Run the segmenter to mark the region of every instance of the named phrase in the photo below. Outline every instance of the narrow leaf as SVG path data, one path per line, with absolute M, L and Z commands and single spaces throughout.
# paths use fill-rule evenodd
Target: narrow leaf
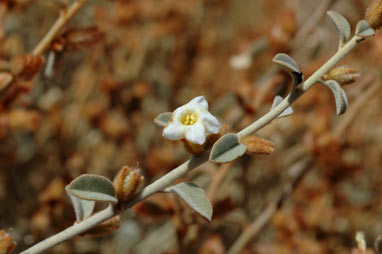
M 212 206 L 210 202 L 203 189 L 196 185 L 188 182 L 184 182 L 167 188 L 167 191 L 175 193 L 195 211 L 209 221 L 211 221 L 213 211 Z
M 245 145 L 239 143 L 239 138 L 237 134 L 232 133 L 228 133 L 221 137 L 213 146 L 211 151 L 209 160 L 218 163 L 226 163 L 232 161 L 241 156 L 245 153 L 246 149 L 247 149 Z
M 111 181 L 105 177 L 96 175 L 89 174 L 85 174 L 80 176 L 75 179 L 69 184 L 67 188 L 67 192 L 80 199 L 97 201 L 117 203 L 117 199 L 115 197 L 115 192 L 114 187 Z
M 322 83 L 328 87 L 330 88 L 334 95 L 336 104 L 337 115 L 341 115 L 341 114 L 345 113 L 346 109 L 347 109 L 348 103 L 347 97 L 345 92 L 342 88 L 337 82 L 333 80 L 328 80 L 330 81 L 322 82 Z
M 164 112 L 166 113 L 162 113 L 159 115 L 154 119 L 154 123 L 161 127 L 165 127 L 170 119 L 171 119 L 172 113 L 170 112 Z
M 336 27 L 339 34 L 339 47 L 341 47 L 345 42 L 349 40 L 351 33 L 351 28 L 349 23 L 345 17 L 344 17 L 340 14 L 334 11 L 328 11 L 327 14 L 334 23 Z
M 276 107 L 282 102 L 283 98 L 281 96 L 277 95 L 276 95 L 273 102 L 271 109 L 272 110 Z M 291 115 L 294 112 L 291 106 L 290 106 L 282 112 L 278 117 L 279 118 Z
M 279 53 L 271 60 L 275 63 L 279 65 L 286 71 L 290 74 L 293 80 L 294 87 L 295 86 L 299 84 L 303 81 L 303 75 L 294 59 L 288 55 L 284 53 Z
M 356 30 L 355 34 L 358 36 L 363 37 L 369 37 L 374 35 L 375 33 L 374 29 L 372 27 L 371 28 L 369 24 L 366 20 L 362 20 L 357 23 Z
M 95 205 L 95 201 L 83 200 L 78 198 L 74 196 L 68 192 L 68 187 L 67 185 L 65 189 L 71 201 L 75 212 L 76 218 L 77 221 L 81 221 L 89 217 L 92 213 Z

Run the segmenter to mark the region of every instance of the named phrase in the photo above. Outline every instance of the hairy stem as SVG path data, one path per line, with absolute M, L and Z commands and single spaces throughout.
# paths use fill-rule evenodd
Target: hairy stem
M 50 248 L 71 238 L 75 236 L 85 232 L 97 225 L 114 216 L 115 214 L 114 208 L 111 204 L 108 207 L 100 212 L 95 214 L 89 218 L 64 230 L 57 234 L 42 241 L 28 249 L 20 253 L 23 254 L 29 254 L 40 253 Z
M 242 138 L 251 134 L 262 128 L 268 124 L 273 120 L 285 110 L 305 92 L 309 89 L 316 83 L 320 80 L 321 76 L 328 72 L 332 68 L 364 38 L 357 36 L 355 36 L 346 44 L 331 58 L 303 83 L 299 86 L 297 91 L 294 93 L 290 93 L 279 105 L 259 119 L 244 129 L 237 133 L 241 139 Z
M 296 100 L 306 91 L 319 81 L 322 75 L 323 75 L 332 68 L 364 38 L 355 35 L 350 41 L 337 51 L 337 53 L 331 58 L 319 69 L 303 83 L 299 86 L 297 91 L 290 94 L 276 107 L 265 115 L 238 133 L 239 137 L 242 138 L 255 132 L 268 124 L 276 118 Z M 153 194 L 163 190 L 167 187 L 171 185 L 173 181 L 183 176 L 190 170 L 199 166 L 208 161 L 208 153 L 200 156 L 194 156 L 189 160 L 171 171 L 146 187 L 139 193 L 133 196 L 124 206 L 126 209 L 145 199 Z M 109 208 L 93 216 L 92 216 L 78 224 L 76 224 L 57 234 L 41 242 L 21 253 L 28 254 L 32 254 L 39 253 L 51 247 L 69 239 L 74 236 L 85 232 L 95 226 L 112 217 L 116 214 L 112 209 Z M 81 3 L 86 1 L 77 1 Z

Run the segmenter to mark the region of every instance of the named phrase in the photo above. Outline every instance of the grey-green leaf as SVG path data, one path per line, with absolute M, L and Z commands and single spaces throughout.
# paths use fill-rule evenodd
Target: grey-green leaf
M 300 72 L 299 68 L 297 64 L 293 58 L 288 55 L 284 53 L 280 53 L 276 55 L 272 60 L 274 63 L 278 64 L 289 72 Z
M 369 37 L 374 35 L 375 33 L 374 29 L 370 27 L 369 23 L 365 20 L 362 20 L 357 23 L 356 30 L 355 34 L 358 36 L 363 37 Z
M 184 182 L 167 188 L 167 191 L 175 193 L 195 211 L 203 217 L 210 221 L 211 221 L 213 210 L 212 206 L 210 202 L 203 189 L 195 184 L 188 182 Z
M 164 112 L 166 113 L 162 113 L 159 115 L 154 119 L 154 123 L 161 127 L 165 127 L 170 119 L 171 119 L 172 113 L 173 112 Z
M 221 137 L 213 146 L 211 151 L 209 160 L 218 163 L 225 163 L 230 162 L 243 155 L 247 149 L 248 148 L 244 145 L 239 143 L 239 138 L 237 134 L 232 133 L 228 133 Z
M 339 47 L 341 47 L 344 43 L 350 39 L 351 32 L 351 28 L 349 23 L 345 17 L 344 17 L 340 14 L 334 11 L 328 11 L 327 14 L 334 23 L 336 27 L 339 34 Z
M 291 115 L 294 112 L 291 106 L 290 106 L 284 110 L 278 117 L 279 118 Z M 276 107 L 282 102 L 283 98 L 281 96 L 277 95 L 276 95 L 273 102 L 271 109 L 272 110 Z
M 293 80 L 294 87 L 295 86 L 299 84 L 303 81 L 303 75 L 294 59 L 288 55 L 284 53 L 278 53 L 272 60 L 273 62 L 279 65 L 290 74 Z
M 68 192 L 68 186 L 65 187 L 66 191 L 71 201 L 75 212 L 76 218 L 77 221 L 81 221 L 89 217 L 93 212 L 94 207 L 95 205 L 95 201 L 83 200 L 78 198 L 74 196 Z
M 67 188 L 67 192 L 80 199 L 87 200 L 106 202 L 117 203 L 118 201 L 115 196 L 115 190 L 113 185 L 111 181 L 105 177 L 96 175 L 89 174 L 85 174 L 80 176 L 75 179 L 69 184 Z
M 345 92 L 342 88 L 337 82 L 333 80 L 328 80 L 330 81 L 322 82 L 322 83 L 329 87 L 333 93 L 335 98 L 337 115 L 340 115 L 346 112 L 347 106 L 348 106 L 348 102 L 347 97 Z

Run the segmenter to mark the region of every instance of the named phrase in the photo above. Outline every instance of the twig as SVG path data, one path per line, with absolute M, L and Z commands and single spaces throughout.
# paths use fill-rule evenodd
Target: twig
M 85 232 L 97 225 L 107 220 L 115 215 L 114 207 L 110 204 L 107 208 L 92 216 L 88 219 L 83 221 L 68 228 L 53 236 L 42 241 L 28 249 L 20 253 L 22 254 L 28 254 L 39 253 L 71 238 L 75 236 Z
M 239 137 L 242 138 L 249 135 L 265 126 L 277 117 L 306 91 L 314 85 L 321 77 L 324 74 L 332 68 L 364 38 L 355 35 L 350 41 L 337 51 L 337 53 L 303 83 L 299 86 L 297 91 L 287 96 L 279 105 L 262 117 L 238 133 Z M 189 160 L 171 171 L 143 189 L 142 192 L 135 194 L 124 206 L 126 209 L 145 199 L 153 194 L 163 190 L 167 187 L 171 185 L 173 181 L 184 175 L 193 168 L 195 168 L 208 161 L 208 154 L 206 153 L 200 156 L 194 156 Z M 59 243 L 69 239 L 72 237 L 88 230 L 94 226 L 114 216 L 115 212 L 108 211 L 102 211 L 96 215 L 92 216 L 80 223 L 70 227 L 64 231 L 45 240 L 26 250 L 21 253 L 28 254 L 32 254 L 39 253 Z
M 249 135 L 267 125 L 285 110 L 305 92 L 309 89 L 316 83 L 320 80 L 321 76 L 326 73 L 332 68 L 364 38 L 358 36 L 354 36 L 351 40 L 340 49 L 338 50 L 336 54 L 332 57 L 302 84 L 299 86 L 299 90 L 295 93 L 290 93 L 279 105 L 259 119 L 238 133 L 239 137 L 242 138 Z
M 66 10 L 62 10 L 59 17 L 51 28 L 34 49 L 32 52 L 33 55 L 39 55 L 43 53 L 48 47 L 50 44 L 55 38 L 59 32 L 69 21 L 81 8 L 88 0 L 77 0 Z
M 284 190 L 278 197 L 275 201 L 271 202 L 263 212 L 254 220 L 238 238 L 227 253 L 230 254 L 234 254 L 241 253 L 242 250 L 250 240 L 254 238 L 263 228 L 273 216 L 277 210 L 281 208 L 285 200 L 292 194 L 296 187 L 301 181 L 306 173 L 310 171 L 313 167 L 312 166 L 313 162 L 311 159 L 308 159 L 298 168 L 297 172 L 294 172 L 295 177 L 290 183 L 285 186 Z M 293 167 L 290 171 L 295 171 Z

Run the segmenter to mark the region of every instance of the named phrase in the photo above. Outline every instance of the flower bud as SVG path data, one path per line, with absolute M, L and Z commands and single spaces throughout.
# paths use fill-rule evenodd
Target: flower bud
M 323 81 L 324 80 L 333 80 L 337 81 L 340 85 L 345 85 L 350 84 L 356 81 L 360 76 L 359 72 L 357 70 L 346 65 L 342 65 L 335 67 L 332 69 L 326 74 L 322 76 Z
M 124 166 L 118 173 L 114 179 L 113 184 L 115 188 L 116 193 L 118 200 L 123 202 L 127 200 L 135 194 L 138 190 L 144 178 L 141 173 L 141 170 L 138 168 L 133 168 L 126 166 Z
M 374 0 L 371 4 L 367 9 L 365 16 L 365 18 L 371 27 L 376 30 L 377 29 L 381 29 L 382 27 L 382 0 Z
M 273 152 L 274 150 L 275 144 L 270 141 L 254 136 L 249 136 L 244 138 L 239 142 L 243 144 L 247 147 L 247 152 L 245 153 L 254 154 L 269 154 Z

